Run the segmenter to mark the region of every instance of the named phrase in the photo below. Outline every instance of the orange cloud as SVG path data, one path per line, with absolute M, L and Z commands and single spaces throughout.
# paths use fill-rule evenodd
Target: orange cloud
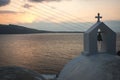
M 37 16 L 27 13 L 3 13 L 5 14 L 0 14 L 0 24 L 10 24 L 23 23 L 30 23 L 34 22 L 37 18 Z

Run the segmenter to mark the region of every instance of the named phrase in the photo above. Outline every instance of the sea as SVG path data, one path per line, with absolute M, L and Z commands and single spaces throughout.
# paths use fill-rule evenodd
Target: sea
M 82 51 L 83 51 L 83 33 L 42 33 L 38 34 L 4 34 L 0 35 L 0 66 L 18 66 L 26 68 L 33 70 L 42 74 L 58 74 L 65 65 L 67 63 L 74 58 L 80 56 Z M 120 49 L 120 33 L 118 33 L 117 36 L 117 43 L 116 41 L 117 51 L 119 51 Z

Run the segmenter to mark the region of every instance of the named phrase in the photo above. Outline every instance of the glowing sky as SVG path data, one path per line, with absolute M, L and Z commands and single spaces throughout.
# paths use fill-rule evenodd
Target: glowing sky
M 94 22 L 97 20 L 93 18 L 99 11 L 103 17 L 102 21 L 110 21 L 114 20 L 115 21 L 119 21 L 120 19 L 120 0 L 10 0 L 0 0 L 0 24 L 29 24 L 27 23 L 33 24 L 37 23 L 46 22 L 50 23 L 51 22 L 55 23 L 70 22 L 75 22 L 73 23 L 82 22 Z

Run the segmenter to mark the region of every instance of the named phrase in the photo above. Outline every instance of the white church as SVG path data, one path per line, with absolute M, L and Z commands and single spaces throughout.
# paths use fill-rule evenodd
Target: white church
M 120 57 L 116 55 L 116 33 L 112 30 L 106 25 L 102 22 L 99 20 L 102 18 L 98 12 L 98 16 L 94 17 L 97 18 L 97 22 L 90 28 L 84 33 L 84 50 L 81 55 L 76 58 L 72 60 L 67 64 L 65 66 L 62 71 L 61 71 L 59 76 L 57 80 L 120 80 Z

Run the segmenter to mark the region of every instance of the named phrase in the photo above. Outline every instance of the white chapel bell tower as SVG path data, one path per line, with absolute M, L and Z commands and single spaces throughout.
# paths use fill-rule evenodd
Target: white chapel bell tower
M 120 57 L 116 55 L 116 33 L 113 31 L 106 25 L 102 22 L 101 23 L 100 18 L 102 18 L 98 12 L 98 16 L 94 17 L 97 18 L 97 22 L 90 28 L 84 33 L 84 50 L 81 55 L 67 63 L 63 69 L 60 73 L 60 74 L 57 80 L 120 80 Z
M 102 18 L 98 12 L 98 16 L 94 17 L 98 19 L 97 22 L 98 23 L 96 23 L 84 33 L 84 52 L 83 54 L 87 55 L 99 53 L 104 53 L 115 54 L 116 52 L 116 33 L 113 31 L 106 25 L 102 22 L 101 23 L 100 18 Z M 99 49 L 99 44 L 97 42 L 99 41 L 101 45 L 100 44 L 101 49 L 99 51 L 98 47 Z

